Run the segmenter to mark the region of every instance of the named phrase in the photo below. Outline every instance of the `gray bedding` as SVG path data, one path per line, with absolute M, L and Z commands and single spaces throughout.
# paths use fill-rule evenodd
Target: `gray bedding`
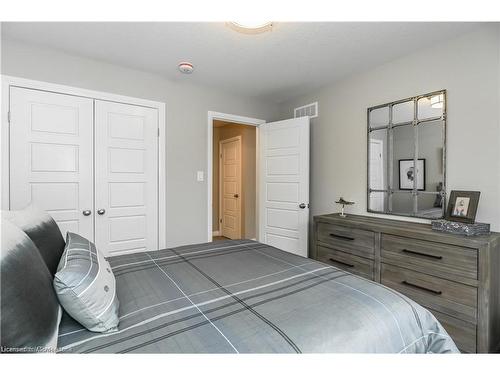
M 58 344 L 60 352 L 155 353 L 290 353 L 333 352 L 430 353 L 453 353 L 458 351 L 453 341 L 431 313 L 413 301 L 388 288 L 319 262 L 293 255 L 254 241 L 222 241 L 151 252 L 130 254 L 108 258 L 116 277 L 120 311 L 119 331 L 105 334 L 89 332 L 65 314 L 61 323 Z

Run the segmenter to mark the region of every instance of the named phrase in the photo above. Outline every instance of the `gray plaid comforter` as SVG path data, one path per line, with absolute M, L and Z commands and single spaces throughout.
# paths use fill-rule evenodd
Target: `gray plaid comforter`
M 293 255 L 254 241 L 222 241 L 151 252 L 130 254 L 109 258 L 117 283 L 117 291 L 120 304 L 120 323 L 118 332 L 104 333 L 91 333 L 66 315 L 61 322 L 58 345 L 60 351 L 89 353 L 98 352 L 122 353 L 135 352 L 158 353 L 267 353 L 335 352 L 442 353 L 458 352 L 455 344 L 431 313 L 413 301 L 388 288 L 319 262 Z

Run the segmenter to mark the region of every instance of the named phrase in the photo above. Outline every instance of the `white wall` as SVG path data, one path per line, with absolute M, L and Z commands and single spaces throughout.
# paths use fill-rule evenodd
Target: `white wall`
M 477 221 L 492 223 L 492 230 L 500 231 L 500 127 L 499 123 L 500 85 L 500 31 L 497 25 L 492 24 L 444 44 L 434 44 L 429 39 L 429 48 L 363 73 L 345 79 L 325 88 L 282 104 L 281 108 L 282 118 L 293 117 L 293 108 L 319 100 L 319 117 L 311 121 L 311 215 L 333 212 L 339 210 L 333 202 L 341 196 L 357 203 L 348 209 L 351 213 L 366 214 L 366 109 L 372 106 L 441 89 L 448 89 L 447 189 L 480 190 L 481 194 Z
M 25 44 L 10 40 L 2 40 L 2 60 L 1 73 L 14 76 L 130 96 L 159 101 L 166 103 L 167 175 L 167 245 L 172 246 L 206 241 L 207 224 L 207 182 L 196 182 L 196 170 L 206 171 L 207 161 L 207 111 L 224 112 L 269 120 L 277 119 L 278 106 L 257 99 L 218 91 L 211 88 L 189 85 L 189 76 L 179 76 L 179 80 L 175 82 L 169 81 L 159 76 L 98 61 L 70 55 L 54 50 Z

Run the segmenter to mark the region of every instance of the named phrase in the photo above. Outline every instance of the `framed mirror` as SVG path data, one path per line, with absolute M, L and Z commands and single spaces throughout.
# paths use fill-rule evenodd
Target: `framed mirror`
M 438 219 L 444 217 L 445 210 L 446 174 L 446 90 L 442 90 L 372 107 L 367 110 L 368 133 L 367 140 L 367 208 L 368 212 L 432 219 Z

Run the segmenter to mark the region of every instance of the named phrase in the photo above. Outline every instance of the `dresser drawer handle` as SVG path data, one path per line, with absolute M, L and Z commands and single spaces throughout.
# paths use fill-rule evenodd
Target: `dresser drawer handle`
M 336 238 L 349 241 L 353 241 L 354 239 L 354 238 L 346 236 L 339 235 L 332 233 L 330 233 L 330 236 Z
M 441 295 L 442 293 L 441 291 L 435 290 L 417 285 L 412 283 L 405 280 L 401 282 L 402 284 L 416 288 L 436 295 Z
M 440 256 L 429 254 L 418 252 L 406 249 L 403 249 L 402 252 L 414 255 L 417 255 L 426 257 L 438 260 L 443 258 L 444 257 Z
M 354 267 L 354 265 L 340 261 L 336 260 L 332 258 L 329 258 L 329 261 L 335 263 L 345 266 L 352 268 Z

